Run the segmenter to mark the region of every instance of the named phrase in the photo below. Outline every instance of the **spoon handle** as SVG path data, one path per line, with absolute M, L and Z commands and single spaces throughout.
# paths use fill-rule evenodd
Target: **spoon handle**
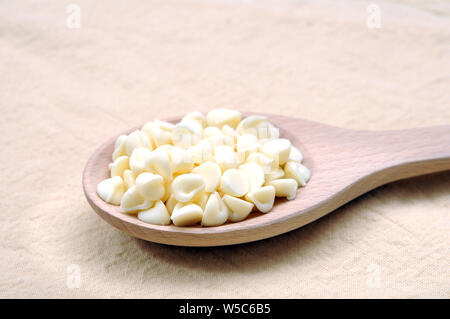
M 384 179 L 383 182 L 387 182 L 432 173 L 441 171 L 450 170 L 450 125 L 393 131 L 369 132 L 360 132 L 367 134 L 368 143 L 364 149 L 367 158 L 371 158 L 370 162 L 377 171 L 382 171 L 379 177 Z

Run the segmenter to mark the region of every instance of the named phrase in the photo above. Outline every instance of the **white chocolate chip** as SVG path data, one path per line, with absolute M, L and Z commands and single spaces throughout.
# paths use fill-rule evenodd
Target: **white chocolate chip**
M 117 149 L 121 147 L 124 147 L 124 144 L 126 140 L 127 137 L 128 136 L 123 134 L 119 136 L 116 140 L 114 144 L 114 149 Z
M 233 128 L 236 128 L 240 121 L 242 116 L 240 112 L 235 110 L 225 109 L 216 109 L 209 112 L 206 117 L 207 123 L 210 126 L 214 126 L 220 128 L 221 128 L 225 125 L 227 125 Z
M 265 186 L 249 192 L 245 197 L 246 199 L 254 204 L 258 210 L 264 213 L 265 213 L 269 212 L 272 208 L 274 204 L 275 196 L 275 188 L 272 186 Z
M 295 199 L 297 192 L 298 185 L 295 179 L 287 178 L 285 179 L 277 179 L 270 182 L 267 184 L 273 186 L 275 189 L 275 195 L 278 197 L 285 197 L 289 200 L 291 200 Z
M 203 131 L 203 138 L 208 138 L 214 136 L 221 136 L 225 135 L 223 133 L 220 129 L 216 127 L 211 126 L 206 128 Z
M 194 163 L 196 164 L 200 164 L 207 161 L 211 161 L 214 160 L 213 153 L 213 148 L 209 140 L 204 139 L 199 141 L 196 145 L 190 147 L 188 150 Z
M 277 166 L 271 170 L 270 171 L 270 172 L 265 174 L 265 179 L 266 183 L 270 182 L 270 181 L 282 178 L 285 176 L 285 171 L 278 166 Z
M 240 122 L 236 130 L 240 135 L 249 134 L 255 135 L 259 140 L 266 140 L 280 137 L 279 136 L 279 130 L 272 125 L 265 116 L 249 116 Z
M 177 201 L 185 203 L 191 201 L 195 196 L 204 191 L 205 187 L 205 180 L 200 175 L 194 174 L 183 174 L 178 176 L 173 180 L 172 187 L 172 191 Z
M 198 143 L 201 138 L 202 132 L 202 126 L 198 123 L 194 121 L 184 121 L 175 125 L 172 134 L 172 139 L 173 145 L 178 146 L 182 148 L 188 149 L 189 147 L 194 145 Z
M 234 141 L 231 137 L 224 135 L 217 135 L 213 136 L 210 136 L 208 139 L 213 147 L 221 145 L 224 145 L 229 146 L 233 148 L 234 146 Z
M 206 192 L 201 192 L 194 197 L 192 201 L 195 205 L 196 204 L 202 208 L 203 211 L 205 207 L 210 195 L 210 193 Z
M 129 169 L 128 169 L 123 172 L 123 178 L 125 189 L 127 190 L 133 186 L 135 185 L 136 177 L 136 175 Z
M 290 161 L 285 164 L 284 170 L 286 179 L 287 178 L 291 178 L 296 180 L 299 185 L 304 186 L 305 186 L 308 181 L 309 181 L 311 174 L 308 168 L 303 165 L 296 162 Z
M 172 132 L 175 126 L 175 125 L 169 122 L 158 120 L 155 121 L 155 122 L 161 129 L 165 131 Z
M 119 175 L 111 178 L 106 179 L 99 183 L 97 187 L 97 194 L 106 202 L 115 205 L 119 205 L 122 197 L 125 191 L 125 187 L 122 179 Z
M 171 148 L 174 147 L 173 145 L 169 144 L 165 144 L 163 145 L 162 145 L 155 149 L 155 151 L 165 151 L 167 154 Z
M 161 199 L 161 201 L 166 202 L 169 198 L 173 193 L 172 188 L 172 184 L 169 182 L 168 182 L 164 184 L 165 193 Z
M 262 141 L 267 141 L 272 139 L 276 139 L 280 137 L 279 130 L 278 128 L 277 128 L 272 124 L 268 122 L 266 127 L 260 128 L 259 127 L 258 134 L 258 138 Z
M 229 210 L 227 206 L 223 202 L 217 191 L 209 196 L 209 198 L 205 206 L 203 213 L 201 224 L 204 226 L 218 226 L 224 224 L 227 220 L 229 216 Z
M 201 207 L 195 204 L 189 203 L 177 203 L 174 208 L 171 217 L 171 219 L 176 226 L 188 226 L 196 224 L 201 222 L 203 214 Z
M 171 132 L 169 131 L 163 130 L 157 123 L 151 122 L 147 122 L 142 129 L 143 132 L 147 134 L 148 138 L 152 141 L 155 146 L 155 147 L 159 147 L 163 145 L 170 144 L 171 142 Z
M 178 202 L 176 200 L 173 194 L 171 194 L 169 198 L 166 200 L 165 204 L 170 215 L 171 215 L 175 206 Z
M 251 163 L 249 162 L 255 163 L 259 165 L 263 168 L 265 174 L 269 174 L 273 169 L 277 168 L 277 166 L 273 159 L 270 158 L 263 154 L 259 153 L 253 153 L 248 156 L 247 161 L 247 162 Z
M 237 197 L 241 197 L 245 195 L 249 190 L 249 185 L 247 179 L 243 173 L 237 169 L 230 169 L 225 171 L 221 178 L 220 185 L 220 190 L 224 193 L 233 196 Z
M 110 171 L 111 177 L 118 176 L 123 176 L 123 172 L 129 168 L 129 157 L 127 156 L 119 156 L 114 162 L 110 164 Z
M 289 156 L 288 161 L 292 161 L 300 163 L 303 161 L 303 155 L 298 148 L 295 147 L 291 145 L 291 150 Z
M 271 158 L 279 165 L 285 164 L 288 160 L 290 154 L 291 148 L 291 144 L 289 140 L 285 139 L 274 139 L 264 143 L 261 149 L 262 153 Z
M 171 219 L 166 207 L 162 201 L 158 200 L 159 201 L 156 201 L 153 207 L 149 209 L 142 211 L 138 214 L 138 218 L 143 221 L 147 223 L 158 225 L 169 225 Z
M 172 165 L 172 169 L 173 173 L 187 173 L 191 172 L 194 167 L 194 163 L 191 156 L 190 152 L 185 149 L 178 147 L 174 146 L 169 148 L 167 152 L 169 156 L 170 161 Z
M 254 204 L 244 200 L 228 195 L 224 195 L 223 198 L 224 203 L 225 203 L 230 210 L 230 212 L 229 219 L 234 222 L 245 220 L 252 210 L 254 206 Z
M 164 148 L 159 148 L 151 152 L 150 157 L 146 158 L 145 166 L 146 170 L 156 173 L 162 176 L 166 182 L 171 181 L 172 179 L 172 169 L 170 160 L 168 155 Z
M 114 147 L 114 151 L 112 155 L 112 160 L 115 161 L 118 157 L 126 155 L 125 144 L 127 137 L 126 135 L 121 135 L 116 139 Z
M 251 134 L 245 134 L 238 137 L 236 147 L 238 157 L 241 162 L 245 162 L 249 156 L 249 155 L 253 153 L 257 153 L 260 146 L 260 144 L 259 144 L 256 136 Z
M 210 193 L 214 192 L 217 188 L 219 184 L 221 176 L 221 170 L 219 166 L 215 163 L 213 162 L 205 162 L 192 170 L 192 172 L 199 175 L 203 177 L 205 181 L 205 191 Z
M 240 135 L 248 134 L 252 134 L 256 136 L 257 136 L 257 127 L 263 125 L 268 122 L 267 121 L 267 117 L 265 116 L 248 116 L 248 117 L 242 120 L 237 127 L 236 130 Z
M 229 146 L 221 145 L 214 147 L 214 159 L 217 164 L 221 167 L 222 171 L 225 171 L 232 168 L 236 168 L 237 167 L 239 162 L 236 154 L 234 151 L 234 149 Z
M 224 135 L 229 137 L 233 140 L 233 144 L 235 144 L 236 143 L 239 136 L 235 130 L 231 127 L 227 125 L 225 125 L 222 127 L 222 131 Z
M 164 196 L 165 192 L 165 187 L 163 178 L 159 175 L 151 173 L 143 173 L 136 177 L 136 186 L 139 193 L 147 200 L 151 201 L 155 201 L 160 199 Z
M 148 136 L 144 133 L 142 131 L 136 130 L 128 135 L 125 142 L 125 151 L 127 156 L 131 156 L 131 155 L 135 148 L 145 147 L 150 150 L 154 149 L 152 144 L 148 138 Z
M 206 125 L 206 119 L 204 115 L 200 112 L 198 111 L 194 111 L 188 113 L 183 117 L 182 122 L 190 121 L 194 121 L 201 125 L 201 126 L 203 129 Z
M 239 166 L 239 171 L 246 177 L 248 181 L 249 187 L 252 190 L 260 187 L 264 184 L 265 180 L 265 176 L 262 167 L 255 163 L 245 163 Z
M 140 210 L 144 210 L 150 208 L 153 204 L 153 202 L 151 201 L 146 200 L 137 190 L 136 186 L 133 186 L 127 190 L 123 195 L 121 199 L 120 206 L 121 210 L 126 213 L 130 213 L 135 212 Z
M 142 147 L 141 147 L 134 149 L 134 150 L 131 155 L 129 162 L 129 166 L 130 168 L 136 176 L 146 171 L 146 163 L 151 156 L 151 152 L 148 148 Z
M 226 135 L 219 128 L 210 126 L 204 129 L 203 133 L 203 137 L 204 139 L 208 139 L 213 147 L 215 146 L 222 145 L 227 145 L 233 147 L 234 145 L 234 138 Z M 232 130 L 229 126 L 226 127 L 228 127 Z

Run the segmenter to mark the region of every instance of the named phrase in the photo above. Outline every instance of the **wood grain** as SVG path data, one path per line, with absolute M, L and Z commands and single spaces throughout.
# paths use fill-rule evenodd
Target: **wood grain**
M 312 172 L 311 180 L 306 187 L 299 189 L 296 199 L 292 201 L 277 199 L 273 210 L 266 214 L 251 214 L 249 218 L 237 223 L 229 223 L 215 227 L 184 227 L 151 225 L 138 220 L 135 216 L 121 213 L 118 207 L 103 202 L 96 193 L 97 184 L 109 176 L 108 166 L 117 136 L 110 139 L 96 150 L 88 160 L 83 173 L 83 184 L 84 192 L 89 203 L 98 215 L 115 227 L 135 237 L 154 242 L 183 246 L 214 246 L 235 244 L 254 241 L 278 235 L 303 226 L 323 216 L 364 193 L 384 184 L 397 180 L 450 169 L 450 125 L 394 131 L 359 131 L 339 128 L 304 120 L 266 114 L 274 124 L 280 128 L 280 134 L 288 139 L 304 153 L 304 163 Z M 133 129 L 122 133 L 130 133 Z

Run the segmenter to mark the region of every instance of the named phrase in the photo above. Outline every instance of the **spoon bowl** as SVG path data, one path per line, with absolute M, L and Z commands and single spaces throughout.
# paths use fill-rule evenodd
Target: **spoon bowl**
M 311 170 L 311 178 L 306 186 L 298 189 L 297 198 L 288 201 L 277 197 L 273 209 L 267 214 L 251 213 L 247 219 L 235 223 L 229 222 L 221 226 L 209 227 L 192 226 L 186 227 L 153 225 L 141 221 L 134 215 L 122 213 L 118 207 L 104 202 L 96 193 L 98 183 L 109 177 L 108 166 L 117 136 L 113 137 L 98 148 L 90 157 L 83 172 L 83 189 L 89 203 L 96 213 L 113 226 L 135 237 L 154 242 L 180 246 L 216 246 L 243 243 L 269 238 L 298 228 L 320 218 L 353 199 L 379 186 L 397 180 L 450 169 L 450 125 L 394 131 L 362 131 L 340 128 L 300 119 L 258 113 L 268 117 L 269 121 L 279 128 L 281 137 L 289 139 L 304 155 L 303 164 Z M 133 128 L 121 134 L 128 134 L 138 128 Z M 167 120 L 176 123 L 180 118 Z M 254 114 L 242 114 L 246 116 Z

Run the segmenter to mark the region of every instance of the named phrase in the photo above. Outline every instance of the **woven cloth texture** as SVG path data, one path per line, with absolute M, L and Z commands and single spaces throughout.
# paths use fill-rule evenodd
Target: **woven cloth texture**
M 450 173 L 446 172 L 395 182 L 373 190 L 310 225 L 271 239 L 234 246 L 205 248 L 171 247 L 132 238 L 109 225 L 96 215 L 85 199 L 81 183 L 82 172 L 89 155 L 108 138 L 148 120 L 182 115 L 188 111 L 228 107 L 250 112 L 275 113 L 353 129 L 387 130 L 450 124 L 450 5 L 448 1 L 375 1 L 381 20 L 380 29 L 367 27 L 369 1 L 252 1 L 190 0 L 140 1 L 136 0 L 102 1 L 73 0 L 82 14 L 80 28 L 69 28 L 67 22 L 73 13 L 67 1 L 2 1 L 0 5 L 0 143 L 2 147 L 0 195 L 0 297 L 108 298 L 112 297 L 137 298 L 263 298 L 370 298 L 450 298 L 449 235 Z M 70 281 L 79 274 L 79 286 Z

